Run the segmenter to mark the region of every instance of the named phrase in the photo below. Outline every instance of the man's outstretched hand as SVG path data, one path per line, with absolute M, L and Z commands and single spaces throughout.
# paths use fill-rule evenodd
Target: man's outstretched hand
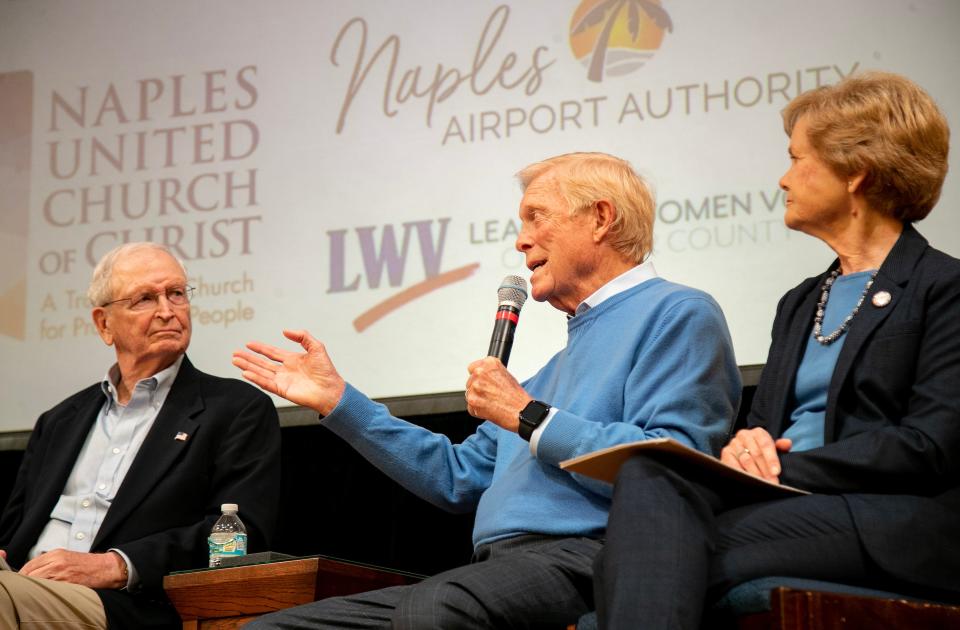
M 232 360 L 233 365 L 240 369 L 243 377 L 266 391 L 282 397 L 294 403 L 314 409 L 322 415 L 327 415 L 337 406 L 345 388 L 345 383 L 330 359 L 323 344 L 304 330 L 283 330 L 284 336 L 300 345 L 306 352 L 299 353 L 285 350 L 259 342 L 251 342 L 245 345 L 250 351 L 235 351 Z

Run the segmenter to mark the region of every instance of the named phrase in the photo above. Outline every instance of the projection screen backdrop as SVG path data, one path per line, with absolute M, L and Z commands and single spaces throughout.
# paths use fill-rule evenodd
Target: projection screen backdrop
M 960 37 L 960 5 L 952 0 L 681 1 L 621 2 L 616 11 L 590 14 L 600 0 L 438 1 L 167 2 L 6 0 L 0 11 L 0 431 L 29 429 L 39 412 L 104 375 L 113 355 L 93 330 L 84 293 L 95 260 L 118 243 L 142 239 L 168 243 L 186 262 L 195 293 L 191 358 L 203 370 L 236 377 L 229 354 L 249 339 L 280 343 L 282 327 L 307 328 L 324 341 L 344 377 L 374 398 L 463 390 L 467 364 L 486 352 L 499 281 L 507 274 L 529 275 L 514 247 L 520 191 L 513 174 L 529 162 L 572 150 L 606 151 L 629 159 L 658 191 L 654 263 L 660 275 L 712 292 L 726 312 L 741 365 L 764 362 L 775 304 L 782 292 L 828 265 L 832 255 L 822 243 L 784 229 L 778 179 L 789 163 L 779 110 L 799 92 L 867 68 L 905 73 L 934 94 L 955 130 L 960 129 Z M 510 368 L 520 378 L 527 377 L 565 342 L 565 317 L 548 305 L 530 302 L 523 310 Z M 938 210 L 918 227 L 938 248 L 960 255 L 957 176 L 949 176 Z

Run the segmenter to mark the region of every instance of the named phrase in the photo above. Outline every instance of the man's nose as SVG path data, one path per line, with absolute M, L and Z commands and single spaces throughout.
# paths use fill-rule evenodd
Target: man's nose
M 174 313 L 172 305 L 165 294 L 159 294 L 157 297 L 157 306 L 155 312 L 156 316 L 166 319 L 173 317 Z
M 517 251 L 524 252 L 529 249 L 533 246 L 532 240 L 526 230 L 522 228 L 515 242 L 515 248 Z

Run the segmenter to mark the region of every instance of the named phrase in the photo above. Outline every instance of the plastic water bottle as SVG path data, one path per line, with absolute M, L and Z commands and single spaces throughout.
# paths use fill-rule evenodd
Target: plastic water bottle
M 216 567 L 221 566 L 221 559 L 226 558 L 244 556 L 247 552 L 247 535 L 245 527 L 237 515 L 238 509 L 238 504 L 221 504 L 222 514 L 214 525 L 208 539 L 209 555 L 209 567 Z

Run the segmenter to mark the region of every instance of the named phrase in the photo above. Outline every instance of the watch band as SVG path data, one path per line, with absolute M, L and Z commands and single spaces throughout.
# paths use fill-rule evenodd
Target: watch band
M 548 415 L 551 408 L 548 404 L 535 400 L 531 400 L 519 413 L 518 435 L 526 441 L 530 441 L 533 432 L 538 428 Z

